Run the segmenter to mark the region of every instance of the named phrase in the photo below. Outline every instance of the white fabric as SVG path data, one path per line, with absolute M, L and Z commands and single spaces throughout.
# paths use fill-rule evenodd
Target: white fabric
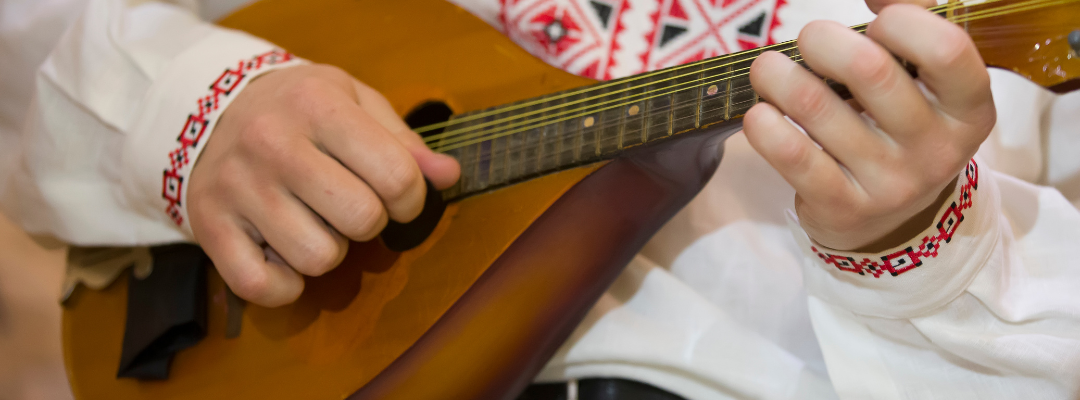
M 637 379 L 695 399 L 763 398 L 768 399 L 913 399 L 1076 398 L 1080 389 L 1080 267 L 1073 252 L 1080 241 L 1080 110 L 1080 95 L 1055 96 L 1002 71 L 991 73 L 1000 121 L 979 155 L 980 184 L 956 236 L 921 266 L 896 276 L 859 275 L 824 264 L 800 229 L 790 229 L 786 214 L 794 192 L 738 135 L 728 140 L 722 166 L 701 194 L 649 243 L 537 378 L 544 381 L 603 376 Z M 273 47 L 246 35 L 213 27 L 194 16 L 223 16 L 231 6 L 198 7 L 198 2 L 5 0 L 0 7 L 0 206 L 30 232 L 52 234 L 78 244 L 142 244 L 191 239 L 163 213 L 161 177 L 167 155 L 195 100 L 222 70 Z M 853 24 L 869 14 L 857 0 L 792 0 L 778 12 L 783 23 L 775 33 L 779 40 L 792 38 L 811 17 L 826 17 Z M 479 14 L 496 10 L 486 0 L 457 0 Z
M 53 1 L 47 2 L 9 0 L 0 4 L 4 25 L 0 27 L 5 45 L 0 58 L 22 61 L 3 73 L 3 114 L 0 123 L 0 201 L 3 211 L 30 233 L 53 235 L 71 243 L 83 245 L 132 245 L 192 240 L 189 226 L 171 223 L 162 194 L 162 176 L 189 113 L 196 109 L 198 100 L 225 69 L 234 67 L 241 61 L 274 48 L 272 44 L 242 33 L 218 28 L 197 18 L 195 2 L 170 3 L 128 0 Z M 196 160 L 200 146 L 189 152 L 189 157 Z M 214 118 L 206 130 L 212 132 Z

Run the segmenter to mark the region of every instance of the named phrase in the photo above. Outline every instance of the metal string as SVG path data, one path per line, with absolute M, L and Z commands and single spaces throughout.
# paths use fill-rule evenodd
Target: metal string
M 693 67 L 724 58 L 732 58 L 752 52 L 758 52 L 768 50 L 785 51 L 796 47 L 792 46 L 782 49 L 777 47 L 790 45 L 796 41 L 787 41 L 742 52 L 725 55 L 652 72 L 638 75 L 624 79 L 615 80 L 579 89 L 526 101 L 519 104 L 513 104 L 475 113 L 468 114 L 454 120 L 444 122 L 421 127 L 414 130 L 418 133 L 426 132 L 504 112 L 532 106 L 549 101 L 572 96 L 591 91 L 595 91 L 617 85 L 649 78 L 661 74 L 669 73 Z M 965 7 L 968 2 L 976 2 L 980 0 L 968 0 L 960 3 L 949 3 L 929 8 L 933 12 L 949 11 Z M 649 83 L 653 84 L 679 78 L 688 75 L 681 75 Z M 1003 0 L 986 0 L 978 3 L 982 5 L 997 2 Z M 428 138 L 429 142 L 445 136 L 439 135 Z M 732 64 L 724 64 L 710 68 L 711 69 L 724 67 Z M 852 28 L 865 28 L 866 23 Z M 594 99 L 592 98 L 580 99 L 578 102 Z M 520 117 L 519 115 L 512 117 L 512 119 Z M 630 90 L 634 88 L 626 88 Z
M 679 91 L 699 88 L 745 76 L 749 67 L 727 71 L 721 74 L 627 96 L 581 107 L 563 110 L 554 114 L 542 115 L 537 118 L 521 119 L 528 116 L 564 108 L 571 105 L 608 96 L 651 85 L 703 73 L 708 70 L 726 67 L 754 60 L 750 57 L 692 72 L 565 103 L 483 123 L 456 130 L 452 130 L 430 137 L 426 141 L 440 152 L 445 152 L 488 140 L 534 129 L 539 127 L 637 103 L 646 100 L 675 93 Z M 660 74 L 667 74 L 718 60 L 715 58 L 634 77 L 630 80 L 612 81 L 604 85 L 594 86 L 578 91 L 565 93 L 475 114 L 468 114 L 461 118 L 419 129 L 418 132 L 429 131 L 438 127 L 457 124 L 469 120 L 543 103 L 554 99 L 625 84 Z M 1080 0 L 1030 0 L 1025 2 L 983 10 L 948 18 L 952 21 L 963 22 L 1050 6 L 1075 2 Z M 929 9 L 933 11 L 946 11 L 963 7 L 968 2 L 960 3 L 950 3 Z M 790 41 L 750 51 L 757 52 L 795 43 Z M 470 133 L 479 129 L 519 119 L 518 122 Z M 802 60 L 801 55 L 788 56 L 797 62 Z M 856 27 L 856 31 L 865 32 L 865 24 Z M 729 55 L 729 58 L 747 54 L 743 52 Z M 1003 0 L 987 0 L 979 5 L 995 2 Z M 796 46 L 790 46 L 779 51 L 793 50 Z

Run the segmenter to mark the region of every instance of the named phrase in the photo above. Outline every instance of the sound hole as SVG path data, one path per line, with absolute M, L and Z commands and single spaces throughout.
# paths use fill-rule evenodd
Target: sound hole
M 390 220 L 381 235 L 384 244 L 392 251 L 401 252 L 415 247 L 422 243 L 433 231 L 443 215 L 445 208 L 441 193 L 428 181 L 424 208 L 419 216 L 411 222 L 401 223 Z M 453 111 L 444 103 L 436 101 L 428 101 L 415 108 L 405 116 L 404 120 L 410 128 L 416 128 L 447 121 L 453 115 Z M 442 128 L 422 133 L 424 137 L 443 132 Z
M 405 116 L 404 120 L 409 127 L 413 129 L 429 125 L 448 121 L 454 113 L 445 103 L 438 101 L 428 101 L 416 107 Z M 422 137 L 426 137 L 443 132 L 444 128 L 439 128 L 434 130 L 422 133 Z

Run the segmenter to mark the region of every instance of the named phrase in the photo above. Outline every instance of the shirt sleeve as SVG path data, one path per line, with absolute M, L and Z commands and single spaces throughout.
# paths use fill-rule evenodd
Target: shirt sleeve
M 136 245 L 193 240 L 186 219 L 186 187 L 189 173 L 219 117 L 232 99 L 257 75 L 301 61 L 268 42 L 238 31 L 217 27 L 198 18 L 193 6 L 142 0 L 90 0 L 75 23 L 67 29 L 34 76 L 35 86 L 25 124 L 14 141 L 20 149 L 0 165 L 0 206 L 30 233 L 51 235 L 78 245 Z
M 1059 189 L 1061 182 L 1045 172 L 1070 168 L 1072 160 L 1047 155 L 1044 143 L 1065 136 L 1080 120 L 1075 97 L 1055 96 L 1018 79 L 995 73 L 995 98 L 999 111 L 999 123 L 978 156 L 960 173 L 956 189 L 937 214 L 935 223 L 909 242 L 878 255 L 831 251 L 815 243 L 792 221 L 791 228 L 803 253 L 803 270 L 811 317 L 834 387 L 841 398 L 919 399 L 944 397 L 962 399 L 1075 398 L 1080 391 L 1080 318 L 1080 277 L 1075 251 L 1080 239 L 1080 212 Z M 1050 149 L 1049 153 L 1080 150 Z

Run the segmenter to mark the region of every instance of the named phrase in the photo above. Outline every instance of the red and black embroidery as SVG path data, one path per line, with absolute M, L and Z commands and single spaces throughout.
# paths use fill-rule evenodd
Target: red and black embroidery
M 274 65 L 295 59 L 292 55 L 282 50 L 273 50 L 245 60 L 240 60 L 235 68 L 227 68 L 209 87 L 209 91 L 206 96 L 197 99 L 196 111 L 188 115 L 184 125 L 177 139 L 178 146 L 168 154 L 170 166 L 164 170 L 162 184 L 162 197 L 169 203 L 165 210 L 174 223 L 180 226 L 183 222 L 182 204 L 183 192 L 187 172 L 185 169 L 192 161 L 188 153 L 201 143 L 213 118 L 217 117 L 220 102 L 231 95 L 244 79 L 253 73 Z
M 834 266 L 840 270 L 866 275 L 868 273 L 876 278 L 885 273 L 895 276 L 904 273 L 922 265 L 924 260 L 938 256 L 941 245 L 950 243 L 953 235 L 964 220 L 963 211 L 969 209 L 972 205 L 972 194 L 978 187 L 978 167 L 975 161 L 970 160 L 964 172 L 965 181 L 960 188 L 959 195 L 949 206 L 939 219 L 936 225 L 937 233 L 923 237 L 919 246 L 909 246 L 896 252 L 882 256 L 879 261 L 867 258 L 857 261 L 852 257 L 821 252 L 814 246 L 810 247 L 825 264 Z
M 549 63 L 576 74 L 597 79 L 612 79 L 775 43 L 771 33 L 780 24 L 776 11 L 785 4 L 786 0 L 487 0 L 498 3 L 498 27 L 519 45 Z M 468 7 L 471 2 L 452 0 Z

